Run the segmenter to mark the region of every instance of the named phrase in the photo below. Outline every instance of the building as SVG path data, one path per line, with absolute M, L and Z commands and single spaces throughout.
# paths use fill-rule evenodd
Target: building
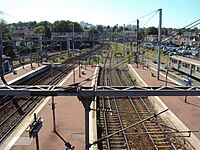
M 144 41 L 153 42 L 159 41 L 158 40 L 158 35 L 146 35 L 144 39 Z
M 95 26 L 91 24 L 83 22 L 82 20 L 80 23 L 80 25 L 84 28 L 94 28 Z

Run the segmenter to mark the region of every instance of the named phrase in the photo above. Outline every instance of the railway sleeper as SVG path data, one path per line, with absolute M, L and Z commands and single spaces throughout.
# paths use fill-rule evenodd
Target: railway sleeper
M 120 135 L 121 136 L 117 135 L 113 135 L 115 136 L 110 137 L 111 140 L 122 141 L 124 140 L 124 137 Z
M 124 140 L 124 136 L 123 138 L 122 134 L 118 133 L 120 134 L 116 134 L 110 137 L 109 139 L 116 140 L 122 140 L 120 141 Z
M 112 148 L 126 148 L 125 143 L 124 144 L 123 139 L 115 140 L 117 139 L 112 140 L 114 139 L 110 139 L 110 143 Z M 107 149 L 108 148 L 107 145 L 107 141 L 102 141 L 102 146 Z
M 154 141 L 158 143 L 169 143 L 167 139 L 163 137 L 164 138 L 153 138 Z
M 157 132 L 161 131 L 160 128 L 148 128 L 146 129 L 150 132 Z
M 107 115 L 107 119 L 110 120 L 111 118 L 112 122 L 114 119 L 115 121 L 119 120 L 118 116 L 111 116 Z
M 117 122 L 119 120 L 116 118 L 107 117 L 107 122 Z M 100 118 L 101 121 L 104 122 L 104 118 Z
M 124 150 L 122 149 L 127 150 L 126 146 L 124 145 L 111 145 L 111 149 L 120 150 Z
M 109 113 L 107 113 L 107 117 L 110 117 L 118 119 L 118 115 L 116 113 L 112 113 L 112 115 Z
M 166 136 L 163 134 L 151 134 L 151 137 L 154 138 L 161 138 Z
M 108 139 L 118 141 L 123 141 L 124 139 L 124 137 L 122 137 L 124 136 L 114 135 Z M 102 143 L 107 141 L 105 140 L 103 141 L 102 142 Z
M 161 131 L 160 127 L 152 124 L 153 125 L 149 124 L 147 125 L 145 124 L 146 127 L 150 129 L 154 128 L 155 129 L 160 129 Z
M 111 126 L 111 128 L 108 128 L 110 134 L 115 133 L 113 132 L 118 132 L 119 130 L 119 128 L 114 128 L 114 130 Z
M 144 122 L 146 126 L 157 126 L 157 124 L 152 122 Z
M 107 126 L 109 131 L 117 130 L 117 131 L 121 129 L 119 125 L 117 126 L 111 126 L 109 125 Z
M 114 124 L 116 123 L 112 124 L 108 124 L 107 127 L 110 128 L 118 128 L 119 130 L 120 126 L 118 123 Z M 101 127 L 104 128 L 105 128 L 105 124 L 101 124 Z
M 113 126 L 119 125 L 119 122 L 112 120 L 107 120 L 107 124 L 109 125 L 109 124 Z
M 110 143 L 116 145 L 124 145 L 125 144 L 123 140 L 110 139 Z
M 118 122 L 106 122 L 109 123 L 108 126 L 120 126 Z
M 160 146 L 164 145 L 165 146 L 169 146 L 171 144 L 169 142 L 165 140 L 166 141 L 160 141 L 154 140 L 155 145 Z
M 165 146 L 165 145 L 161 146 L 157 146 L 157 148 L 162 149 L 167 149 L 171 150 L 171 146 L 169 145 Z

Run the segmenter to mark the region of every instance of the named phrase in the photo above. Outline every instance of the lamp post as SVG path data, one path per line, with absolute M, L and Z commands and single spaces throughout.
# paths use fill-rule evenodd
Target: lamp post
M 2 33 L 2 29 L 0 29 L 0 75 L 2 78 L 3 74 L 2 61 L 3 45 Z
M 0 29 L 0 75 L 1 79 L 3 82 L 3 83 L 7 85 L 7 83 L 4 77 L 3 65 L 2 67 L 3 64 L 2 61 L 3 61 L 2 57 L 3 53 L 3 42 L 2 33 L 2 29 Z
M 162 30 L 162 9 L 159 9 L 159 23 L 158 38 L 158 56 L 157 71 L 157 80 L 159 80 L 160 74 L 160 49 L 161 49 L 162 35 L 161 37 L 162 33 L 161 34 Z
M 125 24 L 123 24 L 123 53 L 122 53 L 124 57 L 125 53 Z
M 74 57 L 74 24 L 72 24 L 72 34 L 73 48 L 73 60 L 75 60 Z M 73 67 L 73 83 L 75 83 L 75 67 Z

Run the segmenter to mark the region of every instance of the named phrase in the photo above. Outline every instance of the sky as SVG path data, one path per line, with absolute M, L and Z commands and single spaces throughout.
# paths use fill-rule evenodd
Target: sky
M 23 22 L 34 21 L 40 22 L 41 21 L 48 21 L 52 23 L 57 20 L 68 20 L 78 22 L 84 21 L 90 23 L 94 25 L 108 25 L 113 26 L 117 24 L 120 26 L 131 24 L 136 25 L 136 20 L 139 19 L 140 27 L 146 27 L 153 26 L 158 27 L 159 23 L 159 14 L 157 11 L 158 9 L 162 9 L 162 27 L 180 28 L 184 27 L 193 22 L 200 19 L 200 0 L 0 0 L 0 11 L 6 13 L 5 15 L 0 14 L 0 18 L 4 19 L 9 23 L 21 21 Z M 200 25 L 196 26 L 196 27 L 200 28 Z

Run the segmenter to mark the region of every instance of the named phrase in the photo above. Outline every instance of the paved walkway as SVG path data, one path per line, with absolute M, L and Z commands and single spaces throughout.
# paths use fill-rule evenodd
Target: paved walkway
M 82 150 L 85 149 L 85 116 L 84 118 L 85 112 L 81 102 L 75 97 L 71 96 L 63 97 L 65 96 L 54 97 L 56 104 L 56 127 L 57 135 L 53 130 L 52 108 L 51 105 L 51 97 L 47 98 L 41 102 L 40 106 L 33 111 L 20 125 L 15 133 L 15 137 L 10 140 L 6 149 L 17 150 L 35 150 L 36 146 L 35 139 L 30 139 L 26 129 L 29 124 L 33 118 L 33 113 L 37 113 L 37 115 L 44 119 L 43 126 L 39 133 L 39 144 L 41 150 L 62 150 L 66 149 L 65 142 L 68 142 L 78 150 Z M 94 71 L 97 67 L 90 68 L 89 65 L 85 71 L 85 75 L 78 76 L 78 68 L 76 71 L 76 82 L 83 81 L 89 77 L 93 77 Z M 68 85 L 73 83 L 73 74 L 69 74 L 66 78 L 60 85 Z M 92 80 L 88 81 L 84 81 L 84 85 L 91 85 Z
M 16 79 L 27 74 L 27 73 L 31 73 L 30 72 L 40 68 L 41 67 L 43 66 L 38 66 L 38 64 L 34 63 L 33 64 L 33 69 L 32 69 L 30 64 L 24 66 L 24 67 L 25 68 L 21 67 L 14 69 L 18 72 L 17 73 L 15 76 L 12 72 L 10 73 L 5 75 L 4 77 L 6 81 L 8 84 L 12 84 L 14 82 L 12 81 L 18 80 Z M 0 85 L 4 84 L 3 83 L 2 80 L 0 80 Z
M 184 125 L 190 130 L 196 130 L 200 131 L 200 98 L 195 96 L 191 96 L 187 97 L 187 103 L 185 103 L 185 97 L 183 96 L 163 96 L 159 97 L 156 97 L 156 98 L 159 102 L 161 99 L 164 104 L 162 105 L 166 105 L 166 108 L 169 108 L 173 114 L 175 114 L 177 118 L 177 120 L 175 120 L 175 123 L 179 122 L 178 118 L 179 120 L 180 118 L 180 122 L 184 123 Z M 145 67 L 144 70 L 142 66 L 139 66 L 137 69 L 136 65 L 132 65 L 132 69 L 130 70 L 138 77 L 136 78 L 140 78 L 140 85 L 147 86 L 165 86 L 165 80 L 166 80 L 165 76 L 161 75 L 160 76 L 160 80 L 156 80 L 156 77 L 150 75 L 152 71 L 156 76 L 156 71 Z M 199 142 L 200 136 L 200 132 L 196 132 L 194 133 L 198 139 L 195 138 L 195 136 L 193 136 L 196 141 L 197 139 L 197 145 L 199 146 L 198 148 L 200 149 L 200 140 Z M 177 83 L 175 83 L 172 80 L 168 79 L 168 83 L 167 86 L 177 86 Z

